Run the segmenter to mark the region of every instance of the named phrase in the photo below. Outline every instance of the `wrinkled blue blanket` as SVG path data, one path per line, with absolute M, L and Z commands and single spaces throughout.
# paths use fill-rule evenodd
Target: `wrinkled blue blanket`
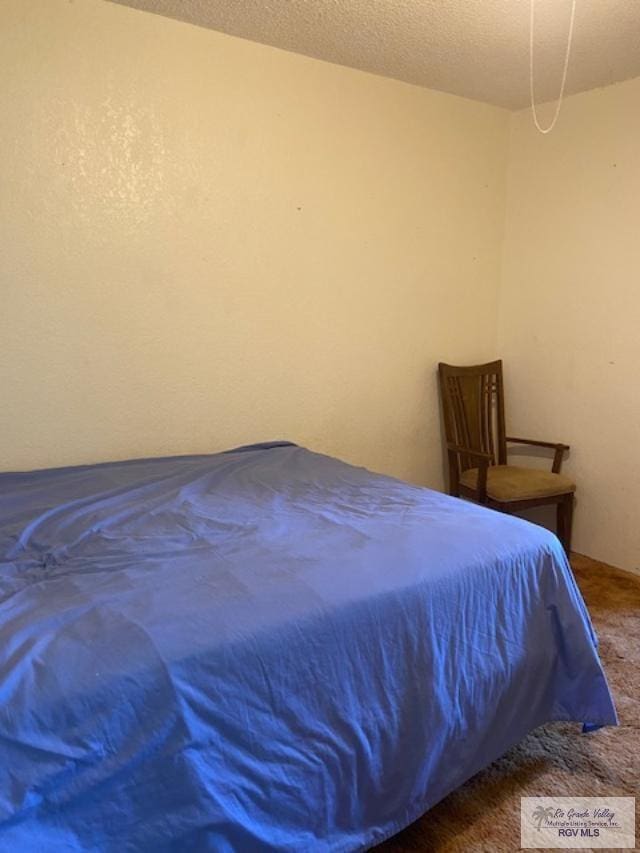
M 399 830 L 541 723 L 553 719 L 615 725 L 616 717 L 585 608 L 557 539 L 540 527 L 279 442 L 208 456 L 160 459 L 0 475 L 0 851 L 296 851 L 363 850 Z

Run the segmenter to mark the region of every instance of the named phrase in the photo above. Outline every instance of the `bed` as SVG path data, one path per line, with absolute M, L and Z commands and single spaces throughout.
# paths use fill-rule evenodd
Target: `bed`
M 543 528 L 280 441 L 213 455 L 142 460 L 0 475 L 0 850 L 41 851 L 346 851 L 365 850 L 400 830 L 539 725 L 551 720 L 572 720 L 594 727 L 616 724 L 616 716 L 587 612 L 557 538 Z

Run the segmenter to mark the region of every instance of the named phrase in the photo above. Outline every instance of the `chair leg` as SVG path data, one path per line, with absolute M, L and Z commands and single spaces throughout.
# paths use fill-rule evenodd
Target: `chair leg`
M 568 557 L 570 556 L 571 546 L 573 512 L 574 496 L 571 492 L 570 494 L 564 495 L 562 500 L 557 505 L 557 535 L 561 542 Z
M 459 478 L 459 472 L 457 455 L 450 451 L 448 451 L 449 471 L 449 495 L 456 497 L 460 497 Z

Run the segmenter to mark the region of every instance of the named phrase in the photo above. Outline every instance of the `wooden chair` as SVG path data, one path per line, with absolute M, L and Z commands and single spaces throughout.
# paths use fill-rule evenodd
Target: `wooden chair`
M 506 436 L 505 423 L 502 360 L 482 365 L 462 367 L 439 363 L 439 374 L 449 468 L 449 492 L 452 496 L 469 498 L 497 510 L 509 513 L 554 503 L 557 508 L 557 533 L 568 556 L 570 551 L 575 483 L 560 473 L 564 454 L 569 445 Z M 551 473 L 539 469 L 507 465 L 507 442 L 555 449 Z

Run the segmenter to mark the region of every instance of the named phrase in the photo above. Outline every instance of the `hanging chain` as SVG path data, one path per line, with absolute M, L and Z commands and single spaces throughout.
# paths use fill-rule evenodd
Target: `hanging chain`
M 576 0 L 572 0 L 570 23 L 561 84 L 558 100 L 556 106 L 555 113 L 549 127 L 543 128 L 540 124 L 538 119 L 535 101 L 534 84 L 534 35 L 535 13 L 535 0 L 530 0 L 530 42 L 529 59 L 530 81 L 530 93 L 532 114 L 534 123 L 539 132 L 543 134 L 549 133 L 554 127 L 558 118 L 563 99 L 566 80 L 573 37 L 574 24 L 576 4 Z

